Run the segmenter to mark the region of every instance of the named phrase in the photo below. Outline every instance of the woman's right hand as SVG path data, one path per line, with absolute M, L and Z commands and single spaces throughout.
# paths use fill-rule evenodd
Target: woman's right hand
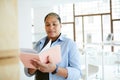
M 30 68 L 28 68 L 28 73 L 30 74 L 34 74 L 35 73 L 37 69 L 37 66 L 36 68 L 37 64 L 32 60 L 31 59 L 31 63 L 36 69 Z

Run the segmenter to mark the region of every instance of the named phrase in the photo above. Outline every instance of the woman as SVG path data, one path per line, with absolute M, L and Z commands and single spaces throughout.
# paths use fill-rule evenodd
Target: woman
M 45 28 L 47 36 L 38 41 L 35 47 L 33 48 L 39 52 L 42 50 L 42 49 L 47 43 L 51 38 L 52 42 L 51 46 L 58 45 L 62 46 L 61 47 L 61 51 L 62 59 L 60 63 L 56 64 L 52 63 L 52 59 L 48 58 L 48 60 L 49 62 L 45 64 L 40 62 L 39 60 L 35 59 L 34 58 L 31 62 L 36 68 L 37 69 L 32 69 L 28 68 L 30 69 L 25 68 L 25 71 L 26 75 L 31 76 L 35 74 L 35 80 L 79 80 L 81 78 L 80 61 L 80 54 L 76 46 L 75 42 L 68 38 L 64 37 L 61 33 L 61 29 L 62 25 L 61 24 L 61 20 L 58 14 L 54 13 L 51 13 L 47 14 L 44 20 L 45 24 Z

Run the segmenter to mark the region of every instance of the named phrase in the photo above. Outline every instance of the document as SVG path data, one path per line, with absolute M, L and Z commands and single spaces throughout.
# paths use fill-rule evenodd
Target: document
M 57 45 L 50 47 L 51 44 L 49 42 L 40 53 L 36 53 L 38 52 L 32 49 L 22 48 L 20 50 L 20 59 L 25 67 L 27 68 L 31 68 L 35 69 L 35 67 L 31 64 L 31 60 L 34 59 L 38 59 L 43 63 L 47 63 L 48 61 L 48 57 L 50 57 L 52 59 L 53 63 L 57 64 L 58 63 L 61 61 L 61 49 L 60 45 Z

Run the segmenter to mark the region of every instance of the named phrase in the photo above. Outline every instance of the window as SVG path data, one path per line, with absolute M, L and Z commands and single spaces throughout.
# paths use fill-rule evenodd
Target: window
M 109 0 L 95 0 L 97 1 L 84 2 L 76 3 L 75 6 L 75 15 L 81 15 L 90 14 L 103 13 L 109 13 L 110 11 L 109 3 L 110 5 Z M 86 7 L 86 5 L 87 5 L 87 6 Z
M 68 37 L 72 39 L 74 39 L 73 36 L 74 36 L 73 31 L 73 24 L 64 24 L 63 23 L 61 31 L 63 35 L 64 33 L 64 36 Z

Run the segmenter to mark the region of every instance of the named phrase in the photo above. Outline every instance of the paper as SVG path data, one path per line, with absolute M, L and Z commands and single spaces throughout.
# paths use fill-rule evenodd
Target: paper
M 48 62 L 47 58 L 48 56 L 52 59 L 53 63 L 57 63 L 56 64 L 60 62 L 61 60 L 61 50 L 60 45 L 55 45 L 57 46 L 49 47 L 51 48 L 44 50 L 46 51 L 42 51 L 39 55 L 40 61 L 44 63 L 47 63 Z
M 51 60 L 52 58 L 52 62 L 56 64 L 60 62 L 61 60 L 61 50 L 60 45 L 56 45 L 56 46 L 51 47 L 39 53 L 38 54 L 35 50 L 29 49 L 24 49 L 26 48 L 23 49 L 22 47 L 20 54 L 20 58 L 25 67 L 30 68 L 35 68 L 31 63 L 30 61 L 35 58 L 35 59 L 39 59 L 42 63 L 47 63 L 48 61 L 48 56 L 49 56 Z
M 49 48 L 50 48 L 51 44 L 52 41 L 50 39 L 49 41 L 45 47 L 41 50 L 41 52 Z
M 20 58 L 23 64 L 26 68 L 31 68 L 35 69 L 35 67 L 31 64 L 31 60 L 35 58 L 35 59 L 39 59 L 39 58 L 38 54 L 25 53 L 20 52 L 22 53 L 20 53 Z

